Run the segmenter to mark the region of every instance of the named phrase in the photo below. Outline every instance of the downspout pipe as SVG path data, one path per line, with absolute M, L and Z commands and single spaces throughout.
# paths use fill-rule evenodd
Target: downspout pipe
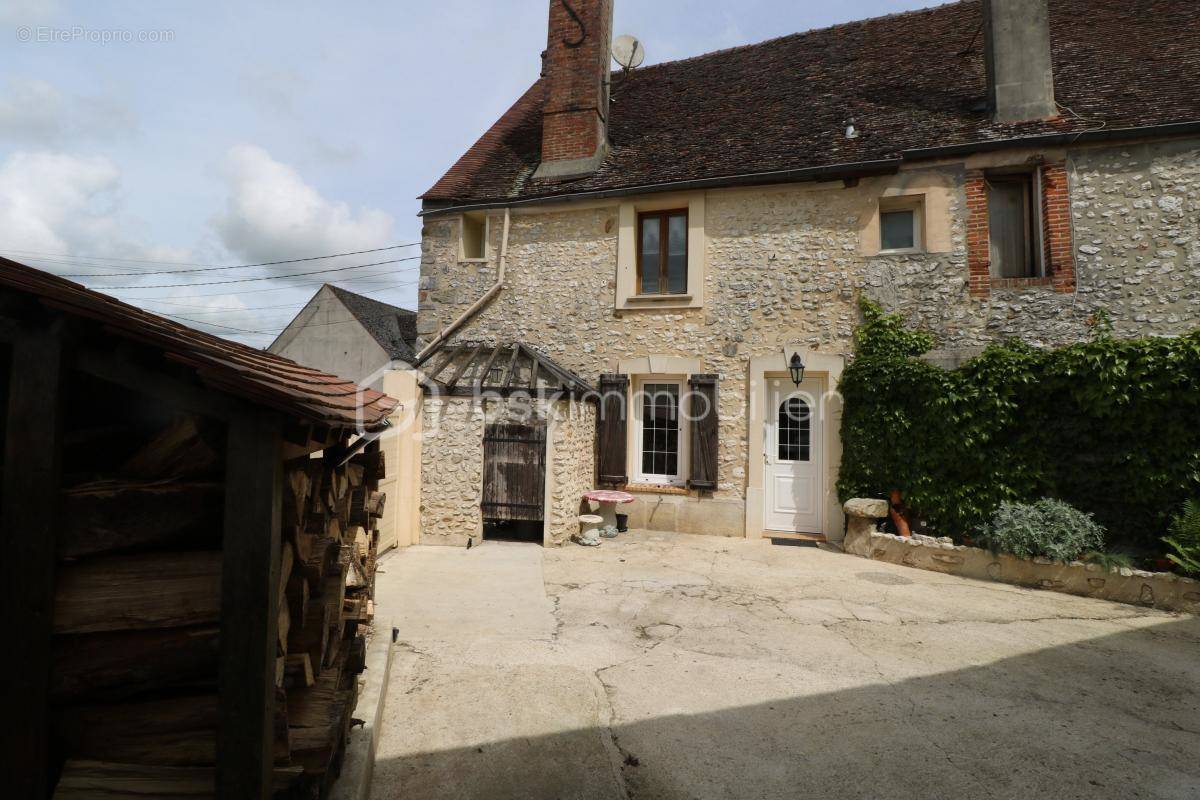
M 510 226 L 510 210 L 507 206 L 505 209 L 496 280 L 490 288 L 467 309 L 438 333 L 417 355 L 417 364 L 421 363 L 452 335 L 456 331 L 476 314 L 494 298 L 500 291 L 504 283 L 506 264 L 506 259 Z

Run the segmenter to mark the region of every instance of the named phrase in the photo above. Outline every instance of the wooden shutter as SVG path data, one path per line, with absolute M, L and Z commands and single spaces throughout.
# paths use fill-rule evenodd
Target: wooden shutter
M 718 417 L 718 390 L 719 376 L 715 374 L 694 374 L 689 377 L 688 414 L 691 427 L 691 448 L 688 486 L 695 489 L 716 490 L 718 481 L 718 438 L 719 434 Z
M 629 375 L 604 374 L 599 377 L 599 387 L 601 396 L 597 424 L 597 475 L 599 483 L 623 485 L 628 482 L 627 465 L 627 428 Z

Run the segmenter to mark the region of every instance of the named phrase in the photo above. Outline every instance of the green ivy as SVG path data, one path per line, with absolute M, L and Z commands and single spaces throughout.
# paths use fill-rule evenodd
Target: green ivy
M 1016 340 L 995 344 L 957 370 L 946 371 L 919 359 L 933 344 L 929 334 L 906 329 L 901 318 L 864 299 L 861 304 L 865 321 L 856 333 L 856 355 L 843 373 L 840 389 L 844 399 L 842 430 L 843 455 L 838 487 L 842 500 L 860 496 L 885 497 L 893 487 L 902 490 L 906 501 L 937 533 L 957 536 L 980 531 L 1003 501 L 1032 503 L 1042 497 L 1056 497 L 1094 515 L 1113 541 L 1157 548 L 1171 516 L 1186 499 L 1200 493 L 1200 330 L 1178 338 L 1113 339 L 1106 317 L 1098 316 L 1093 340 L 1057 349 L 1039 349 Z

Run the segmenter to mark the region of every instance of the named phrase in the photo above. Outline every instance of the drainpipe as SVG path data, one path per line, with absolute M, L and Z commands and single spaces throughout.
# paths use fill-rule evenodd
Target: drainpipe
M 507 249 L 509 237 L 510 221 L 510 210 L 507 206 L 505 210 L 496 281 L 486 292 L 458 317 L 439 332 L 430 343 L 425 346 L 417 355 L 418 363 L 439 346 L 451 335 L 486 305 L 501 289 L 504 281 Z

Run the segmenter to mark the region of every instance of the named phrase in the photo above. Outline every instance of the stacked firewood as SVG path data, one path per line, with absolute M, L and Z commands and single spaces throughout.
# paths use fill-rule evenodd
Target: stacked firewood
M 196 418 L 184 417 L 171 423 L 110 469 L 73 473 L 64 465 L 69 485 L 63 492 L 53 622 L 54 661 L 51 677 L 51 753 L 61 767 L 56 798 L 202 796 L 212 793 L 216 746 L 224 493 L 222 432 L 210 430 Z M 365 655 L 364 626 L 371 620 L 376 528 L 384 497 L 376 491 L 384 466 L 381 452 L 368 449 L 341 465 L 345 455 L 299 459 L 285 465 L 276 695 L 276 796 L 320 797 L 336 777 Z
M 283 544 L 279 591 L 279 657 L 277 661 L 277 684 L 285 702 L 289 763 L 304 768 L 305 782 L 323 790 L 336 775 L 357 695 L 357 675 L 363 668 L 365 649 L 362 627 L 372 619 L 377 528 L 385 497 L 376 490 L 384 470 L 383 453 L 377 449 L 355 455 L 341 468 L 324 459 L 310 459 L 291 464 L 286 472 L 283 515 L 286 540 Z

